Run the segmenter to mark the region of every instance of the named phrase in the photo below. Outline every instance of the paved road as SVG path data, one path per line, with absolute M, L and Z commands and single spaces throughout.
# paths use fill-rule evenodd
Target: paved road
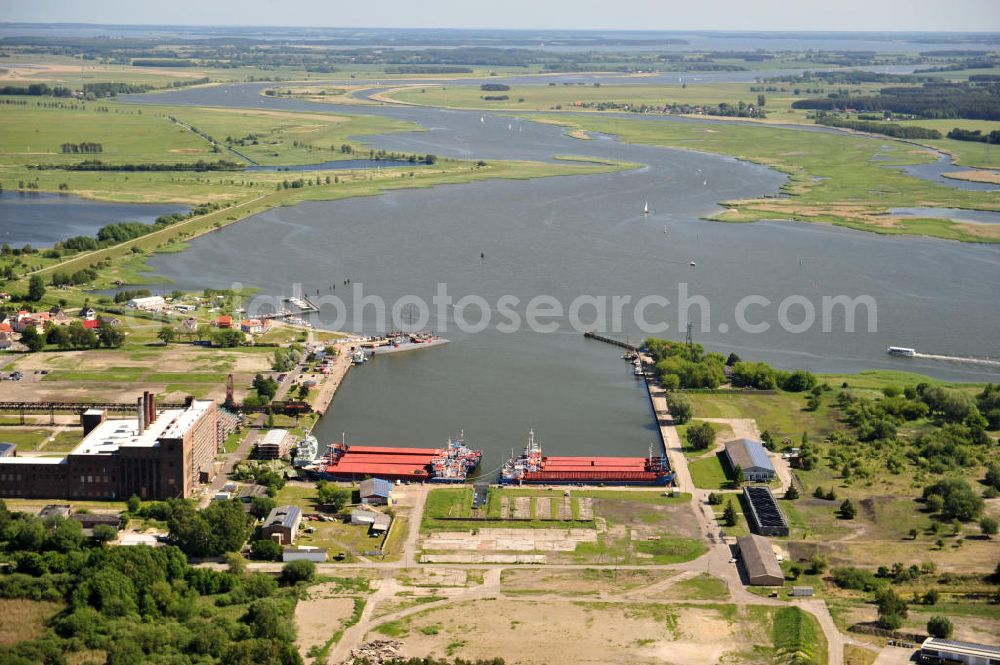
M 199 502 L 200 507 L 205 508 L 217 493 L 221 491 L 225 484 L 229 481 L 229 477 L 238 463 L 246 459 L 261 435 L 261 430 L 256 428 L 262 428 L 266 422 L 267 418 L 266 414 L 259 414 L 253 418 L 252 429 L 248 432 L 234 452 L 227 455 L 222 467 L 212 482 L 203 490 L 204 494 Z M 285 380 L 281 382 L 275 395 L 275 399 L 281 399 L 299 375 L 300 369 L 298 365 L 294 370 L 288 372 Z

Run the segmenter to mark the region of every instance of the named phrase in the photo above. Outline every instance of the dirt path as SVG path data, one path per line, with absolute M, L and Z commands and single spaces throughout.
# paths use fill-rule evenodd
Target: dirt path
M 427 495 L 431 488 L 424 485 L 410 485 L 401 494 L 405 498 L 410 509 L 407 519 L 409 529 L 403 545 L 402 562 L 405 567 L 418 566 L 417 554 L 420 535 L 420 531 Z

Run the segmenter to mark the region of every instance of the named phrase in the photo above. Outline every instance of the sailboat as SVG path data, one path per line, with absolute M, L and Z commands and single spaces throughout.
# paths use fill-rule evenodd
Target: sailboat
M 663 233 L 668 233 L 668 232 L 666 224 L 663 228 Z
M 707 186 L 707 179 L 706 179 L 704 180 L 703 181 L 703 186 Z
M 647 215 L 651 212 L 650 211 L 648 203 L 648 199 L 644 204 L 643 213 Z
M 481 116 L 481 120 L 480 118 L 481 123 L 485 123 L 485 119 L 484 116 Z

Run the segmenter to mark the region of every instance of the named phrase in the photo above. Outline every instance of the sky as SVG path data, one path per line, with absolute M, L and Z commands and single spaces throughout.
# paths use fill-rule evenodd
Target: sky
M 168 0 L 160 3 L 143 0 L 0 0 L 0 22 L 61 22 L 115 24 L 228 25 L 342 27 L 545 29 L 747 30 L 1000 31 L 1000 0 L 717 0 L 438 0 L 248 0 Z

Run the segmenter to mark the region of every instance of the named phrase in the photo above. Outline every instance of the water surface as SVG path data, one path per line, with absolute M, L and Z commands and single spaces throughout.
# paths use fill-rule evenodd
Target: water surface
M 80 235 L 93 236 L 103 226 L 115 222 L 134 221 L 149 224 L 162 215 L 188 211 L 186 206 L 174 204 L 140 204 L 99 202 L 68 195 L 2 190 L 0 194 L 0 243 L 8 243 L 17 248 L 28 243 L 38 246 L 48 246 L 67 238 Z

